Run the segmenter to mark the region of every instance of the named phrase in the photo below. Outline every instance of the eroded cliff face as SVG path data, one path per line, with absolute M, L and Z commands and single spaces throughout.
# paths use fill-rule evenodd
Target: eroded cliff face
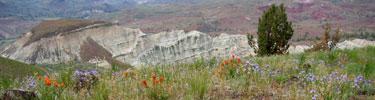
M 136 66 L 140 66 L 148 64 L 188 62 L 198 58 L 217 57 L 228 57 L 233 54 L 242 57 L 251 55 L 255 55 L 252 48 L 247 43 L 247 39 L 245 35 L 229 35 L 224 33 L 216 37 L 212 37 L 204 33 L 196 31 L 186 32 L 179 30 L 166 32 L 162 32 L 155 34 L 145 34 L 137 29 L 132 29 L 121 26 L 115 25 L 113 26 L 99 27 L 66 33 L 46 38 L 43 38 L 38 41 L 33 42 L 28 45 L 23 45 L 29 41 L 33 33 L 28 33 L 15 42 L 2 49 L 0 53 L 1 56 L 27 63 L 40 64 L 46 63 L 51 64 L 61 63 L 74 60 L 84 61 L 97 64 L 101 66 L 108 66 L 109 64 L 122 62 Z M 375 45 L 375 42 L 358 39 L 348 40 L 337 44 L 338 49 L 342 49 L 358 47 L 363 47 L 369 45 Z M 287 50 L 291 53 L 300 53 L 307 49 L 311 48 L 312 46 L 299 45 L 297 46 L 292 46 Z
M 242 35 L 232 35 L 222 34 L 216 37 L 212 37 L 201 32 L 193 31 L 185 33 L 184 31 L 173 31 L 147 35 L 137 29 L 132 29 L 114 25 L 116 26 L 103 27 L 88 29 L 77 32 L 45 38 L 25 46 L 24 45 L 31 37 L 33 33 L 28 33 L 12 44 L 6 47 L 0 52 L 1 56 L 28 63 L 34 63 L 38 64 L 49 63 L 60 63 L 73 60 L 88 61 L 94 62 L 99 60 L 103 60 L 110 62 L 109 58 L 136 66 L 147 64 L 167 63 L 184 62 L 194 60 L 203 57 L 203 58 L 217 56 L 227 56 L 234 54 L 241 56 L 247 56 L 251 54 L 254 54 L 252 49 L 248 46 L 246 37 Z

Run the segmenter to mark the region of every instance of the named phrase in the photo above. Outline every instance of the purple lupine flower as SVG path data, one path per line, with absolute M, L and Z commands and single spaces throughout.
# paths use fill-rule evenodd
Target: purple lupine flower
M 309 94 L 317 92 L 313 89 L 309 92 L 311 93 Z
M 325 61 L 321 60 L 319 60 L 319 63 L 325 63 Z
M 276 71 L 276 74 L 282 73 L 281 72 L 278 68 Z
M 209 74 L 212 75 L 213 74 L 210 70 Z
M 268 64 L 266 64 L 266 68 L 269 68 L 271 66 Z
M 236 71 L 236 73 L 239 73 L 240 69 L 237 68 Z
M 298 74 L 305 74 L 306 72 L 307 71 L 302 71 Z
M 318 95 L 316 93 L 312 99 L 315 100 L 316 100 Z
M 93 77 L 98 77 L 99 76 L 98 72 L 94 71 L 90 71 L 90 74 L 93 75 L 95 76 Z
M 339 94 L 341 94 L 341 91 L 336 92 Z
M 20 84 L 20 85 L 24 85 L 25 82 L 23 80 Z
M 356 86 L 359 90 L 360 88 L 360 87 L 356 82 L 352 87 L 352 88 L 356 88 Z
M 319 80 L 321 81 L 325 81 L 327 78 L 328 77 L 324 76 Z
M 185 85 L 186 89 L 189 85 L 187 82 Z
M 356 83 L 360 81 L 362 81 L 363 77 L 364 76 L 359 76 L 353 80 L 356 82 Z
M 79 73 L 81 72 L 77 70 L 73 72 L 75 73 L 72 75 L 77 76 L 82 75 Z
M 249 63 L 250 66 L 256 66 L 258 64 L 255 64 Z
M 115 76 L 119 75 L 119 72 L 116 72 L 112 75 Z

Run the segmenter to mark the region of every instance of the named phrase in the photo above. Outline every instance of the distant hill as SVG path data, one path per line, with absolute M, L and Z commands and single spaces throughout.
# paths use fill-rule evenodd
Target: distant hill
M 23 63 L 13 60 L 2 57 L 0 57 L 0 78 L 6 77 L 13 78 L 22 78 L 28 76 L 33 76 L 36 71 L 38 74 L 39 75 L 44 75 L 48 73 L 42 68 L 38 66 L 35 66 Z
M 211 35 L 216 35 L 223 32 L 231 34 L 245 34 L 250 33 L 255 35 L 257 31 L 257 27 L 258 19 L 262 14 L 264 10 L 268 9 L 269 5 L 273 3 L 276 4 L 285 3 L 287 13 L 290 21 L 292 21 L 296 33 L 293 38 L 293 42 L 302 41 L 314 38 L 319 37 L 323 31 L 322 27 L 326 21 L 333 23 L 333 26 L 342 25 L 342 29 L 345 33 L 356 34 L 362 33 L 359 30 L 367 29 L 375 31 L 375 5 L 375 0 L 354 0 L 350 1 L 346 0 L 277 0 L 215 0 L 213 1 L 189 4 L 163 5 L 155 5 L 141 6 L 134 8 L 125 9 L 122 11 L 110 14 L 93 17 L 93 19 L 107 20 L 112 21 L 117 21 L 121 24 L 131 28 L 139 28 L 146 33 L 155 33 L 168 30 L 185 30 L 187 31 L 196 30 L 207 33 Z

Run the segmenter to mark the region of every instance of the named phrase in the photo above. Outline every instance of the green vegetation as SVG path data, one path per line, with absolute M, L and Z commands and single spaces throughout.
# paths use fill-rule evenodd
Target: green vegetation
M 37 76 L 22 80 L 14 80 L 3 82 L 3 88 L 0 92 L 4 92 L 4 87 L 13 88 L 17 88 L 38 91 L 41 99 L 66 99 L 97 100 L 120 99 L 155 99 L 159 100 L 172 99 L 295 99 L 299 100 L 314 99 L 320 100 L 325 99 L 374 99 L 374 90 L 375 70 L 375 52 L 375 47 L 366 47 L 349 50 L 341 50 L 310 52 L 300 54 L 286 55 L 281 55 L 266 57 L 256 57 L 238 58 L 234 56 L 226 58 L 220 58 L 202 59 L 198 60 L 193 63 L 186 63 L 170 65 L 164 65 L 146 66 L 135 69 L 119 70 L 115 68 L 103 69 L 99 72 L 93 71 L 74 71 L 72 67 L 65 67 L 57 74 L 49 75 L 48 80 L 44 77 L 38 80 Z M 28 84 L 33 82 L 36 84 Z
M 282 4 L 278 7 L 273 4 L 272 4 L 270 8 L 264 12 L 263 17 L 259 18 L 258 29 L 257 36 L 258 34 L 258 41 L 257 39 L 258 46 L 257 50 L 256 50 L 259 56 L 269 56 L 275 54 L 282 54 L 286 53 L 286 52 L 289 47 L 289 41 L 293 35 L 294 31 L 292 27 L 292 23 L 287 21 L 287 16 L 285 10 L 284 4 Z M 248 36 L 249 40 L 252 40 L 253 36 Z M 251 43 L 250 41 L 249 44 L 253 47 L 255 47 Z
M 23 63 L 13 60 L 1 57 L 0 58 L 0 78 L 6 78 L 15 79 L 17 78 L 22 79 L 23 77 L 35 75 L 35 74 L 39 75 L 43 75 L 47 74 L 45 70 L 42 68 L 38 66 L 35 66 Z
M 37 26 L 31 29 L 31 31 L 33 34 L 30 38 L 30 40 L 24 45 L 28 45 L 33 42 L 40 40 L 41 38 L 45 38 L 55 36 L 61 33 L 68 32 L 77 29 L 92 25 L 97 24 L 111 24 L 103 21 L 81 20 L 75 19 L 59 19 L 57 20 L 46 20 L 42 22 Z

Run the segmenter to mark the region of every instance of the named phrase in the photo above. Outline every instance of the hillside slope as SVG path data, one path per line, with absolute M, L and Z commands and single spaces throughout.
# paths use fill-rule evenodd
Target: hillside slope
M 2 57 L 0 57 L 0 78 L 8 77 L 13 79 L 18 78 L 22 79 L 23 77 L 30 76 L 34 76 L 35 71 L 36 72 L 39 73 L 36 75 L 46 75 L 47 73 L 44 69 L 38 66 L 35 66 L 27 64 L 13 60 Z
M 224 32 L 230 34 L 245 34 L 250 33 L 255 35 L 257 31 L 257 27 L 258 19 L 264 10 L 268 9 L 269 5 L 273 3 L 276 4 L 285 3 L 287 13 L 290 21 L 292 21 L 296 33 L 292 39 L 293 42 L 300 41 L 310 41 L 314 38 L 319 37 L 323 31 L 322 25 L 324 25 L 326 20 L 332 23 L 335 27 L 340 24 L 343 31 L 350 34 L 357 34 L 364 33 L 360 30 L 369 29 L 371 33 L 375 31 L 375 27 L 373 23 L 375 20 L 375 6 L 374 8 L 375 2 L 370 0 L 359 1 L 337 0 L 214 0 L 216 1 L 211 1 L 194 4 L 160 5 L 152 5 L 127 9 L 119 12 L 93 17 L 93 19 L 97 19 L 111 21 L 119 21 L 121 24 L 131 28 L 139 28 L 146 33 L 156 33 L 169 30 L 181 30 L 190 31 L 195 30 L 213 35 L 216 35 Z

